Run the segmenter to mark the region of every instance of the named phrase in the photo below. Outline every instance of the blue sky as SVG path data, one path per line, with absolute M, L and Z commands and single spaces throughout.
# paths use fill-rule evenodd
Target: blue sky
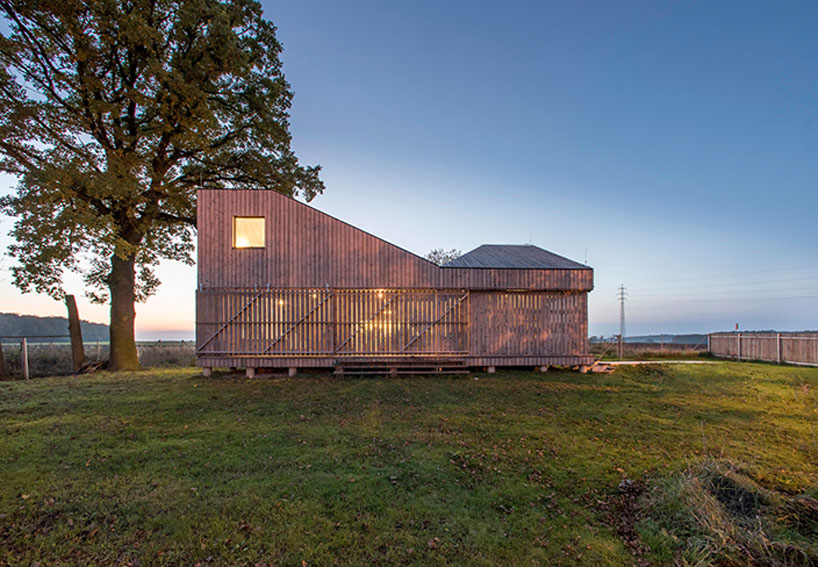
M 590 299 L 590 333 L 611 334 L 618 329 L 617 285 L 628 286 L 628 334 L 706 331 L 741 328 L 818 329 L 818 230 L 814 221 L 818 200 L 818 5 L 813 2 L 559 2 L 410 2 L 265 2 L 265 15 L 279 27 L 285 70 L 296 94 L 291 119 L 294 147 L 304 163 L 322 163 L 327 191 L 311 205 L 420 254 L 434 247 L 471 249 L 482 243 L 534 243 L 595 267 L 596 287 Z M 192 330 L 195 270 L 169 264 L 162 269 L 167 283 L 158 296 L 138 308 L 137 326 L 142 337 Z M 62 307 L 51 300 L 17 294 L 0 274 L 0 310 L 62 313 Z M 82 316 L 104 321 L 107 310 L 82 304 Z

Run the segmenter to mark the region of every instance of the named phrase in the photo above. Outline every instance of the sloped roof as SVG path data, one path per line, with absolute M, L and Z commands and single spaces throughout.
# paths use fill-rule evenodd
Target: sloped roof
M 592 269 L 588 266 L 578 263 L 533 245 L 509 245 L 485 244 L 443 265 L 442 268 L 497 268 L 520 269 Z

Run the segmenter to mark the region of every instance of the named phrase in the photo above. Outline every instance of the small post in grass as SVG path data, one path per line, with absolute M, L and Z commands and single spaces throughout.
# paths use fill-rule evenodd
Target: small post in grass
M 28 357 L 27 340 L 24 336 L 21 341 L 21 362 L 23 377 L 26 380 L 30 378 L 29 371 Z
M 9 376 L 4 357 L 2 349 L 2 341 L 0 341 L 0 378 L 8 378 Z

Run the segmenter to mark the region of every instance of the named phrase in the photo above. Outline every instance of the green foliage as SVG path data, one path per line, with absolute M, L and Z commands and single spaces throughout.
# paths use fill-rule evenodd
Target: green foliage
M 263 19 L 260 5 L 252 0 L 129 1 L 119 0 L 46 0 L 34 3 L 22 0 L 0 3 L 9 31 L 0 40 L 0 170 L 20 177 L 16 194 L 0 200 L 3 212 L 17 217 L 10 252 L 20 262 L 13 270 L 15 284 L 24 291 L 34 290 L 61 297 L 64 270 L 83 272 L 95 300 L 107 300 L 113 255 L 136 264 L 135 299 L 145 300 L 159 283 L 152 269 L 162 258 L 192 263 L 196 187 L 269 189 L 292 195 L 299 193 L 310 199 L 323 190 L 318 167 L 302 167 L 290 147 L 289 115 L 292 94 L 282 71 L 274 25 Z
M 205 380 L 193 368 L 0 383 L 0 564 L 142 565 L 403 565 L 587 565 L 672 564 L 677 547 L 662 548 L 662 537 L 642 538 L 652 549 L 638 558 L 623 543 L 606 504 L 623 478 L 672 479 L 689 464 L 717 454 L 719 460 L 746 463 L 741 473 L 753 479 L 748 489 L 812 495 L 818 484 L 816 426 L 818 369 L 725 363 L 713 365 L 618 369 L 613 375 L 585 375 L 569 372 L 501 372 L 473 377 L 335 378 L 327 374 L 302 374 L 290 379 L 250 380 L 220 372 Z M 803 512 L 779 524 L 786 529 L 810 530 L 811 518 Z M 692 512 L 677 499 L 669 503 L 680 522 L 690 522 Z

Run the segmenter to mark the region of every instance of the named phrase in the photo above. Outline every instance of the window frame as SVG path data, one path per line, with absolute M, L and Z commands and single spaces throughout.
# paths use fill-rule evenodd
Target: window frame
M 231 245 L 234 250 L 258 249 L 262 249 L 266 248 L 266 217 L 258 215 L 232 215 L 232 224 Z M 246 220 L 248 219 L 260 219 L 262 222 L 262 239 L 263 241 L 261 245 L 245 246 L 237 246 L 237 238 L 238 234 L 237 227 L 239 220 Z

